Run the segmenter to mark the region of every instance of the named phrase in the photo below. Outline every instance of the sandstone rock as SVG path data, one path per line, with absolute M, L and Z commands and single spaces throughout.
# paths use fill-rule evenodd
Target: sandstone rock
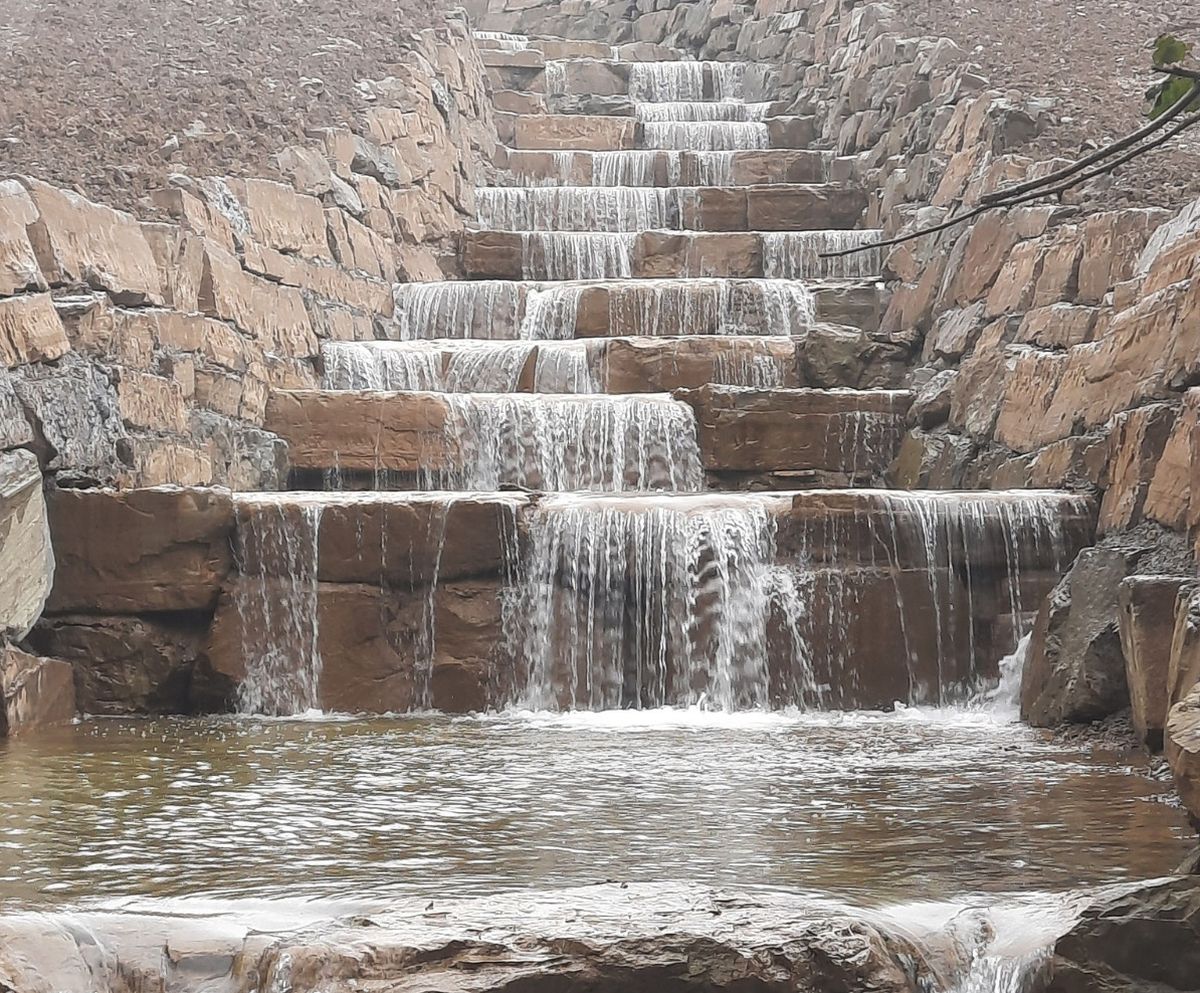
M 900 386 L 905 374 L 910 354 L 907 348 L 894 343 L 883 336 L 874 336 L 856 328 L 824 323 L 809 327 L 799 346 L 800 378 L 804 385 L 827 389 L 843 388 L 862 389 L 894 389 Z
M 1034 345 L 1043 348 L 1068 348 L 1093 340 L 1093 332 L 1096 327 L 1099 313 L 1096 308 L 1070 305 L 1066 303 L 1058 303 L 1028 311 L 1022 321 L 1016 337 L 1016 342 Z
M 607 341 L 599 367 L 603 370 L 605 391 L 611 393 L 669 392 L 676 389 L 700 387 L 721 380 L 721 369 L 761 363 L 778 369 L 782 388 L 795 388 L 802 385 L 795 348 L 791 340 L 774 338 L 759 339 L 730 336 L 704 336 L 661 339 L 647 338 L 614 338 Z
M 631 149 L 635 147 L 636 123 L 631 118 L 606 116 L 570 115 L 540 115 L 517 117 L 513 146 L 517 149 L 542 150 L 587 150 L 598 151 Z
M 70 342 L 49 294 L 34 294 L 0 299 L 0 366 L 12 367 L 29 363 L 56 359 L 70 350 Z
M 1166 755 L 1173 773 L 1177 792 L 1181 801 L 1188 812 L 1193 826 L 1200 830 L 1200 684 L 1183 695 L 1181 699 L 1172 705 L 1168 713 L 1164 738 Z
M 151 617 L 70 615 L 43 618 L 29 637 L 35 651 L 68 661 L 74 668 L 77 705 L 81 713 L 95 715 L 183 714 L 228 709 L 229 684 L 209 674 L 201 653 L 210 615 L 167 613 Z
M 0 645 L 0 738 L 72 721 L 76 714 L 73 670 L 70 664 L 60 660 L 32 656 L 10 645 Z
M 1116 530 L 1135 524 L 1142 519 L 1143 509 L 1150 486 L 1175 422 L 1176 410 L 1167 404 L 1155 404 L 1123 413 L 1116 418 L 1110 441 L 1110 455 L 1107 488 L 1102 505 L 1100 525 L 1102 530 Z
M 1157 463 L 1153 468 L 1144 506 L 1144 516 L 1176 530 L 1185 530 L 1191 521 L 1193 488 L 1200 497 L 1200 485 L 1194 485 L 1192 478 L 1194 471 L 1199 468 L 1193 450 L 1200 432 L 1200 389 L 1187 390 L 1182 407 L 1176 414 L 1173 427 Z
M 896 454 L 911 393 L 877 391 L 751 390 L 706 385 L 700 389 L 676 394 L 695 409 L 702 459 L 707 470 L 767 471 L 820 470 L 879 475 Z
M 50 500 L 50 522 L 60 561 L 48 609 L 52 613 L 134 613 L 212 609 L 231 566 L 230 536 L 233 526 L 233 505 L 228 491 L 165 487 L 117 492 L 109 490 L 58 490 Z
M 1191 581 L 1182 577 L 1156 576 L 1131 576 L 1120 583 L 1118 596 L 1120 636 L 1132 709 L 1134 727 L 1145 744 L 1155 750 L 1161 747 L 1169 703 L 1170 668 L 1176 617 L 1176 602 L 1180 592 Z
M 975 453 L 975 445 L 968 437 L 944 431 L 930 433 L 920 429 L 913 429 L 903 439 L 896 459 L 888 469 L 888 479 L 893 486 L 900 489 L 948 489 L 963 488 L 967 464 Z
M 439 900 L 431 911 L 426 899 L 395 902 L 385 910 L 299 927 L 267 916 L 253 930 L 235 920 L 119 914 L 9 915 L 0 924 L 0 941 L 9 953 L 0 963 L 5 981 L 16 989 L 76 989 L 89 983 L 99 947 L 109 950 L 124 971 L 147 988 L 193 989 L 199 982 L 233 987 L 250 973 L 271 982 L 284 975 L 295 993 L 341 993 L 370 986 L 393 993 L 514 993 L 574 991 L 704 993 L 862 993 L 909 993 L 967 982 L 968 956 L 961 950 L 987 941 L 987 923 L 971 915 L 944 934 L 930 928 L 900 928 L 878 913 L 833 907 L 810 899 L 767 891 L 749 894 L 684 884 L 648 884 L 635 881 L 539 892 L 537 900 L 514 901 L 510 896 Z
M 446 434 L 449 410 L 444 399 L 433 393 L 346 391 L 274 391 L 269 402 L 265 427 L 288 442 L 290 464 L 295 468 L 341 468 L 351 470 L 393 470 L 413 472 L 446 468 L 449 456 Z
M 908 416 L 908 424 L 927 430 L 931 430 L 946 422 L 950 416 L 953 385 L 958 374 L 957 370 L 943 370 L 937 373 L 916 392 Z
M 235 180 L 228 180 L 229 186 L 242 205 L 251 233 L 258 242 L 282 252 L 297 254 L 309 258 L 330 258 L 324 210 L 320 201 L 314 197 L 298 193 L 292 188 L 282 184 L 260 179 Z
M 1036 726 L 1046 727 L 1099 720 L 1127 706 L 1129 699 L 1118 621 L 1119 584 L 1136 568 L 1129 555 L 1101 548 L 1082 551 L 1071 570 L 1040 608 L 1031 641 L 1021 687 L 1021 717 Z
M 27 232 L 27 227 L 37 219 L 37 209 L 27 191 L 16 180 L 0 180 L 0 296 L 45 289 L 46 285 Z
M 788 185 L 784 186 L 756 186 L 746 190 L 746 216 L 749 230 L 760 231 L 826 229 L 851 228 L 857 226 L 867 205 L 867 197 L 862 189 L 833 185 Z
M 1079 921 L 1055 943 L 1045 993 L 1092 993 L 1096 991 L 1127 991 L 1131 993 L 1169 993 L 1193 989 L 1200 964 L 1200 882 L 1193 876 L 1144 883 L 1136 887 L 1114 887 L 1101 893 L 1085 908 Z
M 40 615 L 46 602 L 54 574 L 55 564 L 42 489 L 42 479 L 36 458 L 26 450 L 0 453 L 0 637 L 8 636 L 19 640 L 26 635 Z
M 1152 209 L 1114 211 L 1096 214 L 1088 218 L 1084 225 L 1083 238 L 1083 250 L 1080 263 L 1078 297 L 1080 303 L 1099 304 L 1112 287 L 1134 275 L 1138 255 L 1146 245 L 1153 231 L 1169 216 L 1167 211 Z
M 156 260 L 137 221 L 129 215 L 89 201 L 74 193 L 58 189 L 35 179 L 21 178 L 21 182 L 35 204 L 38 216 L 27 229 L 42 272 L 51 286 L 81 283 L 106 292 L 119 304 L 162 304 L 163 288 Z

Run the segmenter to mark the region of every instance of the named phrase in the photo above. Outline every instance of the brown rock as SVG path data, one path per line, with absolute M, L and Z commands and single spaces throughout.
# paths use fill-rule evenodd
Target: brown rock
M 722 381 L 724 369 L 764 362 L 774 365 L 781 373 L 781 386 L 793 389 L 801 385 L 794 344 L 789 339 L 722 336 L 701 336 L 658 340 L 651 338 L 614 338 L 607 341 L 599 368 L 603 369 L 605 391 L 611 393 L 669 392 L 676 389 L 695 388 Z
M 503 279 L 518 280 L 524 278 L 523 239 L 519 233 L 486 231 L 482 232 L 467 231 L 463 234 L 461 244 L 461 257 L 464 273 L 471 278 Z
M 1123 413 L 1116 418 L 1110 440 L 1108 483 L 1101 509 L 1100 527 L 1102 531 L 1117 530 L 1130 526 L 1141 520 L 1148 492 L 1176 419 L 1175 409 L 1166 404 L 1155 404 Z
M 295 254 L 308 258 L 331 259 L 326 229 L 325 212 L 320 200 L 296 192 L 292 187 L 262 179 L 227 180 L 229 187 L 240 202 L 255 240 L 278 251 Z
M 1046 423 L 1046 413 L 1052 404 L 1056 389 L 1067 364 L 1067 357 L 1062 354 L 1014 346 L 1006 352 L 1011 368 L 1006 377 L 995 428 L 995 439 L 1017 452 L 1030 452 L 1059 439 L 1057 424 Z
M 0 366 L 14 367 L 25 364 L 56 359 L 70 350 L 71 345 L 61 320 L 48 293 L 0 298 Z
M 1176 603 L 1181 590 L 1192 582 L 1186 578 L 1162 576 L 1131 576 L 1121 582 L 1118 593 L 1120 634 L 1135 728 L 1144 744 L 1155 750 L 1161 747 L 1169 704 L 1170 667 L 1176 618 Z
M 41 613 L 50 590 L 55 564 L 42 489 L 42 477 L 36 457 L 25 449 L 0 453 L 0 637 L 9 636 L 19 640 L 25 636 Z
M 1173 427 L 1152 475 L 1144 506 L 1145 516 L 1176 530 L 1185 530 L 1189 525 L 1191 514 L 1192 475 L 1194 471 L 1195 459 L 1192 449 L 1200 432 L 1200 389 L 1190 389 L 1185 395 L 1183 406 L 1176 414 Z
M 82 714 L 99 715 L 181 714 L 228 709 L 229 684 L 212 677 L 200 655 L 210 616 L 206 614 L 161 614 L 151 617 L 74 615 L 42 618 L 29 640 L 37 652 L 65 660 L 73 666 L 78 709 Z
M 1138 255 L 1146 245 L 1152 231 L 1169 216 L 1167 211 L 1155 209 L 1140 209 L 1107 212 L 1093 215 L 1084 224 L 1082 253 L 1080 261 L 1078 297 L 1080 303 L 1096 305 L 1102 302 L 1106 293 L 1116 284 L 1128 279 L 1133 275 Z
M 449 412 L 445 400 L 434 393 L 347 391 L 274 391 L 268 404 L 265 427 L 288 442 L 290 463 L 296 468 L 330 468 L 414 471 L 446 467 L 449 456 L 446 435 Z
M 53 613 L 138 613 L 212 608 L 231 566 L 230 536 L 233 526 L 233 505 L 227 490 L 165 488 L 118 491 L 103 490 L 58 490 L 50 501 L 51 530 L 58 553 L 58 565 L 48 610 Z
M 80 283 L 108 292 L 116 302 L 124 304 L 162 304 L 163 286 L 155 257 L 137 221 L 130 215 L 89 201 L 72 192 L 57 189 L 36 179 L 21 178 L 22 182 L 34 203 L 38 217 L 27 228 L 40 268 L 51 286 Z
M 1084 723 L 1104 718 L 1128 705 L 1129 699 L 1118 621 L 1118 598 L 1120 584 L 1135 568 L 1129 557 L 1119 552 L 1093 547 L 1082 552 L 1070 571 L 1042 605 L 1033 632 L 1021 687 L 1021 717 L 1037 727 L 1051 727 L 1066 723 Z
M 59 660 L 32 656 L 14 647 L 0 645 L 0 738 L 72 721 L 76 714 L 73 669 L 69 663 Z
M 708 386 L 676 395 L 695 409 L 703 462 L 707 469 L 751 471 L 819 470 L 879 474 L 895 456 L 903 431 L 904 418 L 912 398 L 910 393 L 875 391 L 753 390 Z
M 22 185 L 14 180 L 1 180 L 0 185 L 0 296 L 45 289 L 46 285 L 27 232 L 27 226 L 37 219 L 37 210 L 32 199 Z
M 1039 307 L 1026 313 L 1018 330 L 1016 341 L 1044 348 L 1057 348 L 1066 349 L 1093 340 L 1093 333 L 1098 321 L 1099 313 L 1095 308 L 1071 305 L 1066 303 L 1056 303 L 1049 306 Z
M 539 115 L 517 117 L 513 145 L 515 149 L 551 150 L 564 149 L 601 151 L 631 149 L 635 147 L 636 123 L 632 118 L 591 115 Z
M 758 186 L 746 190 L 747 225 L 751 231 L 775 231 L 853 228 L 858 225 L 867 206 L 867 197 L 863 190 L 851 186 L 823 185 Z

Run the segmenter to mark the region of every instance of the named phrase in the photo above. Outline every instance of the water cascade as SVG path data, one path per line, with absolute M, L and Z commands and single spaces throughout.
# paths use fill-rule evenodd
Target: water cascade
M 245 675 L 238 691 L 238 709 L 246 714 L 291 715 L 320 707 L 318 693 L 322 662 L 318 641 L 317 578 L 318 541 L 321 518 L 321 503 L 296 506 L 285 494 L 237 494 L 236 560 L 241 578 L 235 589 Z
M 489 341 L 441 340 L 403 342 L 330 342 L 323 345 L 324 388 L 338 390 L 371 390 L 505 393 L 519 390 L 530 359 L 536 354 L 537 361 L 530 386 L 537 392 L 595 394 L 601 389 L 589 360 L 587 341 L 532 342 L 516 340 Z
M 812 326 L 816 319 L 816 304 L 812 292 L 802 281 L 790 280 L 679 279 L 648 280 L 609 290 L 610 326 L 629 329 L 630 334 L 653 336 L 685 332 L 743 335 L 797 334 Z
M 636 102 L 698 102 L 707 100 L 730 101 L 743 98 L 746 63 L 691 61 L 640 62 L 631 64 L 629 93 Z
M 519 231 L 626 232 L 679 227 L 682 190 L 650 187 L 502 187 L 484 188 L 477 191 L 476 198 L 479 219 L 486 228 Z
M 719 120 L 715 121 L 663 121 L 644 124 L 644 142 L 647 147 L 655 149 L 707 151 L 728 151 L 762 149 L 770 147 L 770 133 L 767 124 L 755 121 Z
M 476 394 L 449 396 L 451 417 L 448 431 L 458 467 L 449 479 L 438 480 L 439 487 L 490 492 L 509 486 L 548 491 L 643 491 L 696 492 L 704 487 L 693 409 L 664 395 L 606 395 Z
M 758 708 L 768 704 L 767 605 L 780 589 L 772 582 L 773 518 L 767 507 L 788 501 L 772 496 L 744 499 L 732 506 L 718 498 L 642 498 L 636 500 L 559 496 L 540 501 L 529 523 L 529 537 L 506 627 L 514 656 L 527 665 L 517 703 L 532 708 L 597 710 L 687 705 L 703 702 L 723 710 Z
M 837 252 L 879 242 L 882 232 L 875 230 L 824 230 L 796 232 L 768 232 L 763 234 L 764 272 L 770 278 L 805 279 L 877 279 L 882 269 L 882 248 L 846 256 L 822 258 L 821 253 Z
M 766 102 L 751 103 L 732 101 L 716 102 L 710 101 L 684 102 L 639 103 L 635 105 L 636 118 L 640 121 L 651 123 L 674 122 L 746 122 L 761 121 L 768 116 L 773 104 Z
M 657 185 L 656 170 L 660 155 L 667 158 L 668 187 L 678 186 L 681 175 L 681 153 L 652 150 L 627 150 L 595 152 L 591 153 L 593 185 L 599 187 L 652 187 Z
M 555 232 L 522 232 L 523 276 L 528 279 L 571 280 L 630 278 L 632 271 L 632 254 L 637 234 L 632 232 L 603 233 Z
M 487 47 L 510 52 L 524 51 L 530 49 L 530 40 L 526 36 L 500 32 L 480 31 L 473 34 L 478 41 L 486 43 L 484 47 Z

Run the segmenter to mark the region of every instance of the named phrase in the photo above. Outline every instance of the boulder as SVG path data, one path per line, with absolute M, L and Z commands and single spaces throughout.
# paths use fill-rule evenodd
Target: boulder
M 1090 548 L 1081 553 L 1068 574 L 1050 594 L 1038 613 L 1022 678 L 1021 697 L 1021 718 L 1038 727 L 1095 721 L 1119 711 L 1130 703 L 1119 628 L 1118 596 L 1121 582 L 1135 570 L 1131 555 L 1103 548 Z
M 0 921 L 0 980 L 15 990 L 92 990 L 97 963 L 112 963 L 144 989 L 237 988 L 252 974 L 263 988 L 285 985 L 295 993 L 342 993 L 369 988 L 398 993 L 590 993 L 863 993 L 903 993 L 952 988 L 969 981 L 966 948 L 986 940 L 986 923 L 969 914 L 946 935 L 930 927 L 902 927 L 880 915 L 766 890 L 748 894 L 683 884 L 650 884 L 633 882 L 539 891 L 535 900 L 503 895 L 473 899 L 404 900 L 365 914 L 303 925 L 260 914 L 253 929 L 239 919 L 119 914 L 10 914 Z
M 915 392 L 908 414 L 908 424 L 929 431 L 947 422 L 950 416 L 954 382 L 958 374 L 957 370 L 946 369 L 939 372 L 934 375 Z
M 0 184 L 0 296 L 28 291 L 40 290 L 47 288 L 26 228 L 37 219 L 37 209 L 28 193 L 21 184 L 14 180 L 2 180 Z
M 1137 885 L 1110 888 L 1102 892 L 1085 908 L 1076 924 L 1055 942 L 1048 970 L 1044 993 L 1168 993 L 1195 990 L 1200 968 L 1200 879 L 1192 875 Z
M 51 589 L 55 565 L 40 472 L 36 457 L 27 450 L 0 453 L 0 637 L 7 636 L 19 640 L 27 634 L 41 614 Z
M 609 393 L 667 392 L 683 388 L 696 388 L 728 378 L 728 370 L 764 366 L 778 371 L 779 386 L 792 389 L 802 385 L 793 340 L 774 337 L 762 338 L 712 335 L 699 337 L 657 338 L 613 338 L 606 342 L 599 368 L 603 370 L 605 391 Z
M 33 650 L 69 662 L 73 667 L 78 710 L 83 714 L 113 716 L 155 714 L 184 714 L 226 709 L 230 691 L 228 685 L 210 675 L 201 653 L 210 618 L 208 614 L 177 613 L 150 617 L 81 615 L 76 614 L 43 618 L 28 638 Z
M 598 151 L 634 149 L 637 123 L 629 117 L 590 115 L 542 115 L 517 117 L 513 146 L 517 149 L 540 150 L 585 150 Z
M 1143 743 L 1155 750 L 1161 747 L 1169 704 L 1169 682 L 1177 600 L 1181 590 L 1194 582 L 1184 577 L 1139 575 L 1128 577 L 1119 584 L 1118 592 L 1120 637 L 1125 663 L 1134 726 Z
M 55 309 L 49 293 L 0 298 L 0 366 L 12 367 L 29 363 L 56 359 L 69 351 L 71 346 L 61 319 Z
M 64 661 L 33 656 L 10 645 L 0 645 L 0 737 L 11 736 L 49 726 L 70 722 L 75 716 L 75 691 L 72 665 Z
M 50 523 L 60 561 L 48 610 L 57 614 L 77 612 L 127 614 L 167 611 L 212 610 L 232 564 L 230 540 L 234 521 L 232 498 L 227 491 L 216 489 L 164 487 L 122 491 L 102 490 L 59 490 L 50 500 Z

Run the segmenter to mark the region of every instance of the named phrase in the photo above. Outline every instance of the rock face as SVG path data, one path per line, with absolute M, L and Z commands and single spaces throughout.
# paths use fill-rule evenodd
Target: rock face
M 1162 576 L 1132 576 L 1120 582 L 1118 595 L 1119 607 L 1119 626 L 1134 726 L 1145 745 L 1156 750 L 1161 747 L 1169 703 L 1169 685 L 1172 641 L 1175 632 L 1176 604 L 1181 589 L 1190 584 L 1187 578 Z
M 76 713 L 73 669 L 69 663 L 59 660 L 32 656 L 14 647 L 0 645 L 0 738 L 71 721 Z
M 1200 970 L 1200 880 L 1195 875 L 1152 883 L 1101 897 L 1087 907 L 1078 923 L 1055 946 L 1045 993 L 1118 993 L 1165 993 L 1194 990 Z
M 46 602 L 54 574 L 54 559 L 38 461 L 30 452 L 19 450 L 0 454 L 0 637 L 7 635 L 16 639 L 23 638 L 36 622 Z
M 341 993 L 370 988 L 396 993 L 584 993 L 591 990 L 607 993 L 904 993 L 947 988 L 966 977 L 968 965 L 951 941 L 922 941 L 903 928 L 867 914 L 770 894 L 742 895 L 697 887 L 611 884 L 536 894 L 536 899 L 501 897 L 396 906 L 386 911 L 292 929 L 250 928 L 237 922 L 101 915 L 60 919 L 36 914 L 0 919 L 0 980 L 13 989 L 53 989 L 66 993 L 96 990 L 96 976 L 121 976 L 124 984 L 141 989 L 167 988 L 187 993 L 215 987 L 239 993 L 284 987 L 297 993 Z
M 233 528 L 233 505 L 228 491 L 165 487 L 122 492 L 101 490 L 66 490 L 55 492 L 50 505 L 51 530 L 59 552 L 59 566 L 48 610 L 57 614 L 76 612 L 128 614 L 212 609 L 231 566 L 230 536 Z
M 1134 569 L 1126 554 L 1099 548 L 1082 551 L 1071 570 L 1043 604 L 1037 619 L 1022 680 L 1021 711 L 1023 718 L 1036 726 L 1049 727 L 1064 723 L 1086 722 L 1103 718 L 1126 706 L 1129 700 L 1119 626 L 1118 596 L 1121 583 Z

